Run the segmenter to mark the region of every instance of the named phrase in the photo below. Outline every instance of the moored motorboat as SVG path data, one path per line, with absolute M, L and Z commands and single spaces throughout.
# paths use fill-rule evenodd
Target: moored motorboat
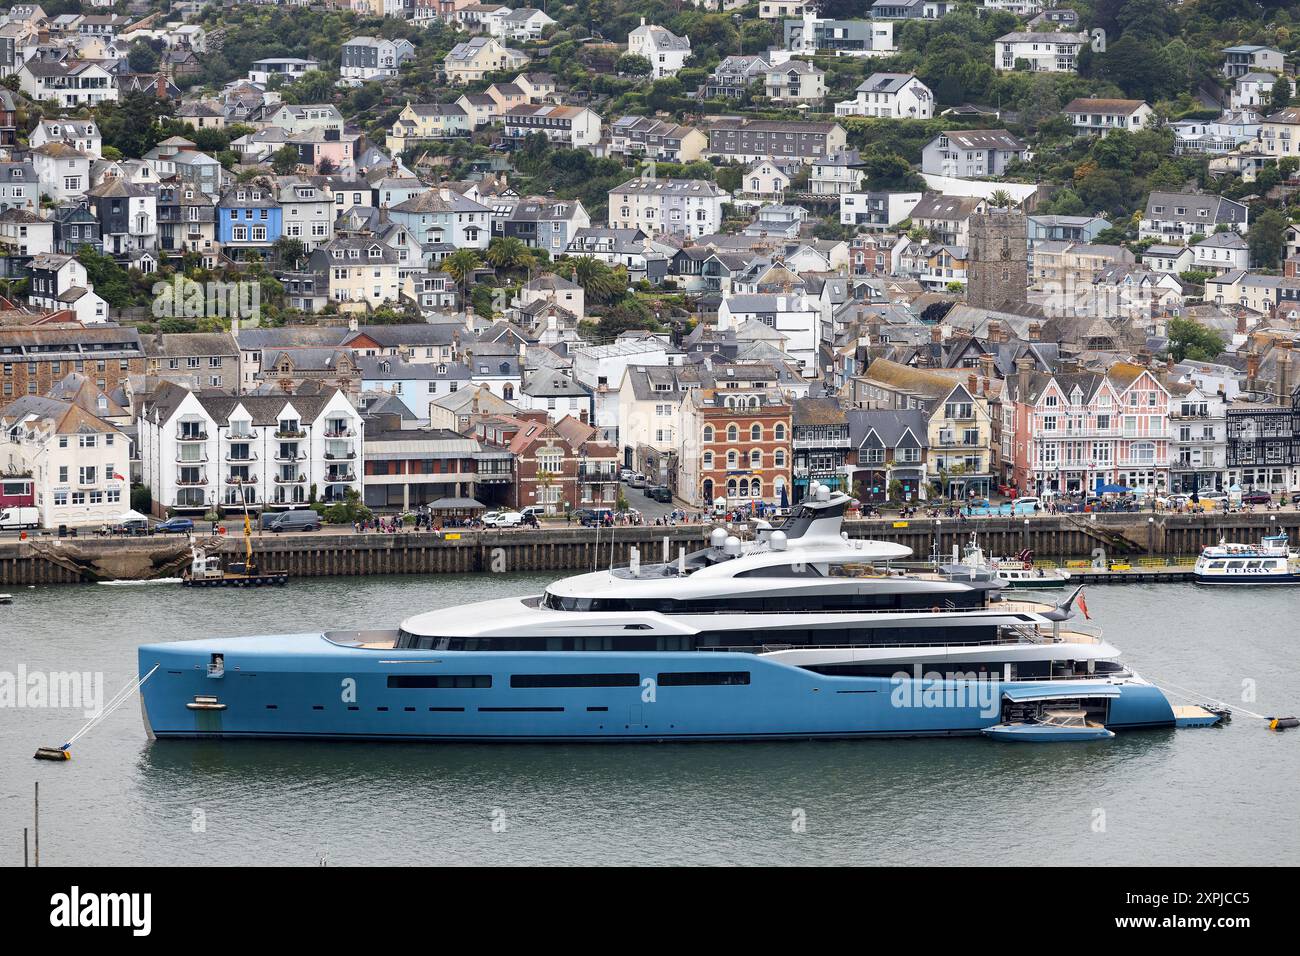
M 1002 557 L 988 558 L 978 543 L 976 535 L 973 531 L 960 561 L 955 559 L 956 549 L 954 545 L 954 562 L 942 566 L 941 571 L 952 580 L 982 580 L 998 582 L 1003 587 L 1009 589 L 1060 589 L 1068 586 L 1070 579 L 1069 571 L 1053 566 L 1043 566 L 1035 563 L 1032 551 L 1026 550 L 1013 557 Z
M 1046 710 L 1037 720 L 1006 723 L 983 729 L 983 733 L 992 739 L 1013 742 L 1033 742 L 1037 743 L 1093 741 L 1113 738 L 1115 734 L 1100 723 L 1089 720 L 1086 710 Z

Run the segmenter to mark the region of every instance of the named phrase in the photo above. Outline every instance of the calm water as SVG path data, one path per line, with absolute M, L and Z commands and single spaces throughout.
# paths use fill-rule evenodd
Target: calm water
M 79 710 L 0 709 L 0 865 L 21 864 L 22 826 L 30 824 L 33 780 L 42 783 L 42 861 L 47 864 L 314 864 L 322 855 L 331 865 L 475 863 L 1252 864 L 1300 864 L 1300 829 L 1290 824 L 1300 773 L 1300 731 L 1274 735 L 1243 715 L 1225 729 L 1125 733 L 1106 744 L 1047 747 L 1000 745 L 982 739 L 749 744 L 463 746 L 252 742 L 148 742 L 133 700 L 77 744 L 70 764 L 31 760 L 37 745 L 59 745 L 84 721 Z M 288 591 L 187 591 L 177 586 L 71 586 L 15 590 L 15 605 L 0 608 L 0 670 L 103 670 L 108 697 L 133 676 L 136 644 L 163 639 L 388 624 L 416 611 L 540 588 L 541 577 L 474 576 L 421 579 L 377 577 L 294 582 Z M 1300 713 L 1300 648 L 1292 615 L 1299 593 L 1285 590 L 1214 591 L 1169 585 L 1094 587 L 1089 608 L 1132 665 L 1146 675 L 1238 701 L 1245 678 L 1257 684 L 1257 712 Z M 805 833 L 791 826 L 801 812 Z

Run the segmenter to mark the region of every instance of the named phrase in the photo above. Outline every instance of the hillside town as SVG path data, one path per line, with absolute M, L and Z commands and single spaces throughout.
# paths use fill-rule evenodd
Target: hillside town
M 1300 486 L 1300 142 L 1295 15 L 1279 4 L 1210 0 L 1065 3 L 805 0 L 581 0 L 535 9 L 456 0 L 61 2 L 13 5 L 0 21 L 0 508 L 0 528 L 108 529 L 129 513 L 199 521 L 312 509 L 334 524 L 422 518 L 440 526 L 501 515 L 595 523 L 790 509 L 820 484 L 874 508 L 961 507 L 1006 497 L 1081 503 L 1114 491 L 1170 508 L 1201 499 L 1289 504 Z

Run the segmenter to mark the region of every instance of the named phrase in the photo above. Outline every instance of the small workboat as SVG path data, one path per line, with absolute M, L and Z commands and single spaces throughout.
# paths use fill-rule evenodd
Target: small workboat
M 12 595 L 5 593 L 0 593 L 0 605 L 7 605 L 12 604 Z
M 207 554 L 204 549 L 196 545 L 191 547 L 192 564 L 180 581 L 184 587 L 256 587 L 272 585 L 284 585 L 288 579 L 288 570 L 264 571 L 255 562 L 253 554 L 250 515 L 244 502 L 244 521 L 245 557 L 243 561 L 233 561 L 223 567 L 221 556 Z
M 1007 589 L 1060 589 L 1069 585 L 1070 575 L 1068 571 L 1052 566 L 1043 567 L 1035 564 L 1032 551 L 1027 549 L 1014 557 L 988 558 L 977 541 L 976 534 L 972 532 L 970 541 L 964 550 L 961 560 L 942 566 L 941 571 L 952 580 L 989 580 L 997 582 Z
M 1284 533 L 1264 537 L 1259 544 L 1229 543 L 1221 539 L 1219 543 L 1203 549 L 1193 569 L 1193 581 L 1202 584 L 1300 584 L 1300 554 L 1290 548 L 1288 534 Z
M 982 729 L 982 733 L 992 739 L 1016 742 L 1075 742 L 1108 739 L 1115 736 L 1113 732 L 1107 729 L 1100 723 L 1088 720 L 1086 711 L 1082 709 L 1070 710 L 1045 710 L 1037 720 L 1005 723 Z

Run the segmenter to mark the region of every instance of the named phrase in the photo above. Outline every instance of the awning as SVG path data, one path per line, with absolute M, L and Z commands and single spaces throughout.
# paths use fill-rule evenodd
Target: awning
M 1075 700 L 1085 698 L 1116 698 L 1121 695 L 1118 686 L 1111 684 L 1092 684 L 1064 683 L 1054 687 L 1047 684 L 1035 684 L 1004 688 L 1003 698 L 1015 702 L 1027 702 L 1053 700 Z
M 443 497 L 432 502 L 427 506 L 431 510 L 485 510 L 486 506 L 472 498 L 465 498 Z
M 117 518 L 117 523 L 124 524 L 130 522 L 148 522 L 148 517 L 132 509 L 125 512 Z

